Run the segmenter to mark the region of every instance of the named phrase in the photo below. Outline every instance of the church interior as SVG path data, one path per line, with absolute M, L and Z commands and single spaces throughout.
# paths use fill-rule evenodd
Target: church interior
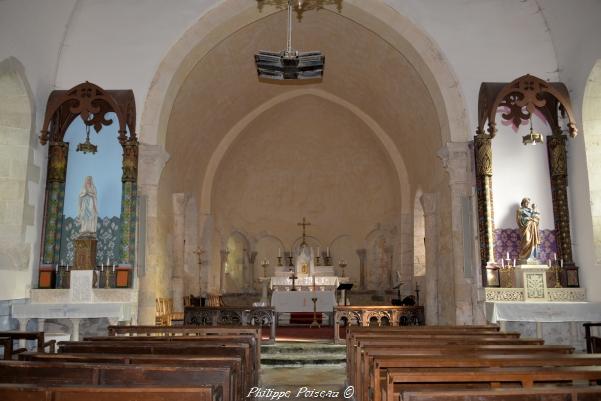
M 0 356 L 0 400 L 213 401 L 324 399 L 367 401 L 510 401 L 601 400 L 601 46 L 600 0 L 172 0 L 0 0 Z

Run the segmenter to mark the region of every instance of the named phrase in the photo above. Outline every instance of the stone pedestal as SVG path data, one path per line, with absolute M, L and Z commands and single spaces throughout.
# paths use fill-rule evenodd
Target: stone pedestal
M 92 237 L 81 237 L 74 240 L 74 263 L 73 270 L 91 270 L 95 269 L 96 265 L 97 246 L 97 242 L 96 238 Z
M 524 301 L 528 302 L 537 301 L 548 301 L 549 299 L 546 278 L 546 274 L 549 268 L 547 265 L 531 264 L 523 264 L 516 267 L 516 287 L 524 287 Z

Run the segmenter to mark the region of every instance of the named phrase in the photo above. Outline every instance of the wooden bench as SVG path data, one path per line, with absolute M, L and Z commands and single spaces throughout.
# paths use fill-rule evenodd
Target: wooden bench
M 454 383 L 461 383 L 462 387 L 471 384 L 478 384 L 483 385 L 487 388 L 498 388 L 505 384 L 518 384 L 525 389 L 532 389 L 536 383 L 567 383 L 571 384 L 575 381 L 595 381 L 601 379 L 601 367 L 555 367 L 551 368 L 543 367 L 515 368 L 481 368 L 459 369 L 437 369 L 433 370 L 413 368 L 405 369 L 398 368 L 386 370 L 386 401 L 402 400 L 401 395 L 405 390 L 428 389 L 434 386 L 442 386 Z
M 563 387 L 524 389 L 517 388 L 513 389 L 488 389 L 466 390 L 424 391 L 405 391 L 402 396 L 402 401 L 546 401 L 550 400 L 555 401 L 597 401 L 601 399 L 601 388 L 591 387 L 580 387 L 571 386 L 567 387 Z
M 15 383 L 34 384 L 46 386 L 60 385 L 141 386 L 196 387 L 202 385 L 212 386 L 215 392 L 219 393 L 223 401 L 239 399 L 232 391 L 230 384 L 230 370 L 226 368 L 220 368 L 169 366 L 143 365 L 116 365 L 77 363 L 52 362 L 9 361 L 0 361 L 0 383 Z
M 129 364 L 133 365 L 144 364 L 148 364 L 164 366 L 218 367 L 226 367 L 231 369 L 231 373 L 232 387 L 236 388 L 236 393 L 239 397 L 247 389 L 243 388 L 243 378 L 241 368 L 241 359 L 234 357 L 202 356 L 168 355 L 149 355 L 89 354 L 52 354 L 27 352 L 19 355 L 19 359 L 24 361 L 55 362 L 119 364 Z
M 55 346 L 56 342 L 55 340 L 45 341 L 44 336 L 44 332 L 34 332 L 12 331 L 0 331 L 0 338 L 3 338 L 2 343 L 4 350 L 4 360 L 10 360 L 16 354 L 26 351 L 26 348 L 14 348 L 14 341 L 25 340 L 31 340 L 35 341 L 39 352 L 44 352 L 46 348 L 49 348 L 49 352 L 55 352 Z
M 32 384 L 0 384 L 0 399 L 8 401 L 80 401 L 84 400 L 105 401 L 130 401 L 134 399 L 142 399 L 146 401 L 218 401 L 221 399 L 211 386 L 177 387 L 139 387 L 111 386 L 107 387 L 97 386 L 71 386 L 61 385 L 43 386 Z
M 113 344 L 126 345 L 130 344 L 165 345 L 171 344 L 208 345 L 231 346 L 239 346 L 244 348 L 245 360 L 252 374 L 252 384 L 258 383 L 258 372 L 260 368 L 260 345 L 256 343 L 256 338 L 249 335 L 238 335 L 236 336 L 204 336 L 196 337 L 180 336 L 158 337 L 115 337 L 111 336 L 107 337 L 91 337 L 79 342 L 62 342 L 61 345 L 71 344 L 76 346 L 86 344 Z
M 258 378 L 258 373 L 255 369 L 255 362 L 252 357 L 251 350 L 248 344 L 231 343 L 220 341 L 205 343 L 188 341 L 184 342 L 173 342 L 167 343 L 152 341 L 139 341 L 127 343 L 117 342 L 87 341 L 89 342 L 79 341 L 81 342 L 63 342 L 59 343 L 59 353 L 116 354 L 145 354 L 162 355 L 213 356 L 238 357 L 241 361 L 241 367 L 242 387 L 246 389 L 256 385 Z
M 381 400 L 382 391 L 381 385 L 386 376 L 386 370 L 393 368 L 427 368 L 431 369 L 448 368 L 471 368 L 494 367 L 534 367 L 589 366 L 601 365 L 601 355 L 579 354 L 549 354 L 527 355 L 508 355 L 476 354 L 465 355 L 415 356 L 409 355 L 398 357 L 387 355 L 375 357 L 371 356 L 372 360 L 368 365 L 374 368 L 369 373 L 370 392 L 364 389 L 363 395 L 365 399 Z

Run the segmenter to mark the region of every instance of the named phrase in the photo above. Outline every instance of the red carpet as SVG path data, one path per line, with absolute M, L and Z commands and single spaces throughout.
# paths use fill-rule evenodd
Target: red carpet
M 313 321 L 313 313 L 311 312 L 292 312 L 290 318 L 290 324 L 303 324 L 310 325 Z M 316 319 L 319 324 L 323 323 L 322 322 L 322 314 L 320 313 L 316 315 Z
M 323 340 L 329 340 L 333 341 L 334 337 L 334 326 L 326 326 L 318 328 L 302 327 L 283 326 L 276 329 L 276 341 L 300 341 Z M 263 339 L 269 339 L 269 328 L 265 326 L 262 330 L 262 335 Z M 343 330 L 341 330 L 341 334 L 344 335 Z

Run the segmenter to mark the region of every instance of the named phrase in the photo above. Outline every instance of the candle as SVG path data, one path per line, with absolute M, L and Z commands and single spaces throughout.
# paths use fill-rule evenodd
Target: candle
M 104 271 L 104 265 L 102 262 L 101 267 L 101 271 Z
M 115 271 L 115 264 L 113 264 L 112 268 L 113 274 Z
M 320 248 L 318 245 L 317 250 L 317 255 L 320 256 L 321 256 L 320 253 Z
M 502 264 L 501 262 L 503 268 L 504 266 L 504 259 L 501 259 Z
M 278 257 L 281 257 L 281 248 L 278 248 Z
M 513 267 L 517 266 L 516 265 L 516 260 L 514 257 L 513 262 Z
M 107 255 L 107 259 L 106 263 L 107 267 L 110 265 L 109 262 L 109 258 Z
M 69 270 L 69 264 L 67 264 L 66 269 L 67 273 Z
M 551 261 L 549 258 L 548 262 L 548 266 L 551 267 Z
M 562 260 L 561 258 L 560 263 L 561 268 L 563 268 L 563 258 Z
M 58 272 L 59 266 L 57 263 L 55 268 L 56 270 L 56 272 Z
M 509 256 L 509 252 L 507 252 L 506 256 L 507 254 L 506 258 L 509 260 L 510 259 Z
M 331 248 L 327 247 L 327 256 L 330 257 L 330 249 Z
M 554 253 L 554 258 L 555 262 L 557 259 L 557 255 L 558 254 Z

